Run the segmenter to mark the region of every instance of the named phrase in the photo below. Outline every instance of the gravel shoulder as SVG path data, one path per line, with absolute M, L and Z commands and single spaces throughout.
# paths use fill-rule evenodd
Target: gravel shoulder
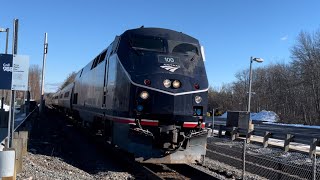
M 108 152 L 96 145 L 88 135 L 80 131 L 67 121 L 67 118 L 50 109 L 46 111 L 45 117 L 33 117 L 34 124 L 29 135 L 28 154 L 23 159 L 23 171 L 17 175 L 17 180 L 32 180 L 36 179 L 43 180 L 55 180 L 59 179 L 68 180 L 110 179 L 135 179 L 134 176 L 129 173 L 124 166 L 118 163 Z

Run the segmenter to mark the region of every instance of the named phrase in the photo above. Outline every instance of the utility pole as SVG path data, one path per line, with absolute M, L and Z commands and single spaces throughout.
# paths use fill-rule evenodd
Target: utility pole
M 42 70 L 41 89 L 41 96 L 40 109 L 40 113 L 43 113 L 44 108 L 45 104 L 44 99 L 44 89 L 45 73 L 46 60 L 48 48 L 47 35 L 47 33 L 45 33 L 44 41 L 44 45 L 43 62 Z
M 260 63 L 262 63 L 264 60 L 261 58 L 255 58 L 251 56 L 250 58 L 250 62 L 249 77 L 249 85 L 248 100 L 248 104 L 247 111 L 250 112 L 251 97 L 252 91 L 251 93 L 252 79 L 252 65 L 253 61 Z

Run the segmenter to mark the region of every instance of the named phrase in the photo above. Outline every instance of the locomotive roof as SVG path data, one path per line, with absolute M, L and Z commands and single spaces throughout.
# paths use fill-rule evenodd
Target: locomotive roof
M 124 36 L 129 37 L 136 35 L 147 36 L 159 37 L 164 39 L 171 40 L 186 42 L 197 44 L 200 42 L 196 39 L 188 35 L 181 32 L 174 31 L 174 30 L 159 28 L 147 28 L 141 27 L 143 28 L 131 29 L 126 31 L 120 36 Z

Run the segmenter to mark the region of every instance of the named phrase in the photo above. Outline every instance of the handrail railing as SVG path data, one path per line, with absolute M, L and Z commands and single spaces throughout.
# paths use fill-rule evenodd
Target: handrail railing
M 306 134 L 298 133 L 290 131 L 287 131 L 284 129 L 279 130 L 270 128 L 268 129 L 252 129 L 254 130 L 240 128 L 236 127 L 228 127 L 225 125 L 219 124 L 215 124 L 214 129 L 219 131 L 218 132 L 218 137 L 222 137 L 222 131 L 226 131 L 227 132 L 231 135 L 231 140 L 235 140 L 238 135 L 242 134 L 246 136 L 247 142 L 250 142 L 250 138 L 252 134 L 253 135 L 263 137 L 263 142 L 264 147 L 267 147 L 268 145 L 269 138 L 284 140 L 284 151 L 288 151 L 289 149 L 290 142 L 295 142 L 303 144 L 310 145 L 309 154 L 311 156 L 315 153 L 316 149 L 317 148 L 315 147 L 320 145 L 320 139 L 318 135 L 312 134 Z M 300 128 L 298 127 L 294 127 L 298 129 Z M 273 125 L 276 126 L 278 125 Z
M 14 128 L 14 132 L 28 119 L 30 115 L 34 113 L 39 107 L 37 106 L 38 107 L 34 108 L 35 109 L 31 111 L 22 121 L 21 123 L 20 121 L 20 124 L 18 126 Z

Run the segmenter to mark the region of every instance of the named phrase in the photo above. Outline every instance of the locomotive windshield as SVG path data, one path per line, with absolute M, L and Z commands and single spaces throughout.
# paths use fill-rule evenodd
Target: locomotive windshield
M 140 37 L 136 36 L 130 39 L 130 44 L 132 48 L 140 50 L 144 50 L 164 52 L 165 50 L 164 41 L 162 39 L 154 37 Z
M 190 54 L 190 53 L 195 54 L 199 55 L 198 54 L 198 49 L 195 45 L 187 43 L 180 43 L 182 44 L 175 45 L 173 48 L 172 52 L 175 53 Z

